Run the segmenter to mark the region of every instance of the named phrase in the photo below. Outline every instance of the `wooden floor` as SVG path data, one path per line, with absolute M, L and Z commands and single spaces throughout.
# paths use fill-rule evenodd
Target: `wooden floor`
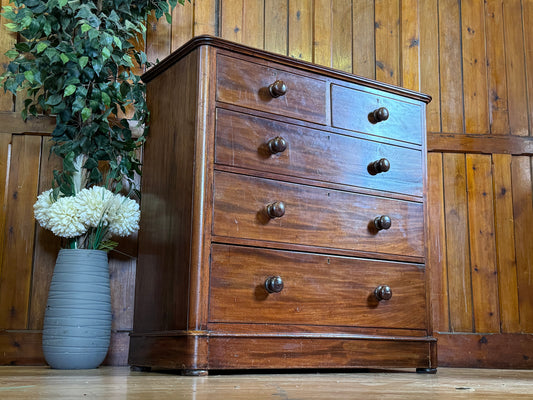
M 123 367 L 105 367 L 94 370 L 76 371 L 60 371 L 42 367 L 0 367 L 0 399 L 10 400 L 25 399 L 158 399 L 219 399 L 223 400 L 240 399 L 252 400 L 271 399 L 326 399 L 330 400 L 351 399 L 498 399 L 533 399 L 533 371 L 461 369 L 439 368 L 437 375 L 424 375 L 409 371 L 399 371 L 324 373 L 228 374 L 203 377 L 185 377 L 171 374 L 152 372 L 133 372 Z

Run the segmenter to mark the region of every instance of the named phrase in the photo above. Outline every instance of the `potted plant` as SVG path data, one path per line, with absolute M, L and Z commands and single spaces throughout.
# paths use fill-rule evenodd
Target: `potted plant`
M 55 116 L 56 125 L 51 138 L 53 142 L 52 151 L 63 159 L 62 169 L 53 172 L 51 189 L 40 194 L 34 206 L 35 216 L 40 225 L 62 238 L 63 245 L 57 260 L 48 299 L 43 332 L 43 349 L 47 362 L 54 368 L 94 368 L 102 362 L 109 346 L 111 315 L 107 251 L 116 246 L 113 237 L 129 235 L 138 229 L 139 206 L 133 198 L 139 194 L 135 184 L 135 175 L 140 173 L 139 149 L 146 139 L 148 114 L 144 96 L 145 88 L 137 71 L 148 65 L 146 54 L 140 49 L 148 15 L 153 12 L 157 20 L 164 15 L 170 20 L 170 13 L 180 0 L 11 0 L 12 6 L 3 7 L 3 17 L 11 21 L 5 26 L 23 39 L 6 53 L 11 61 L 0 78 L 5 90 L 24 96 L 22 118 L 42 113 Z M 141 133 L 136 136 L 127 117 L 128 113 L 139 124 Z

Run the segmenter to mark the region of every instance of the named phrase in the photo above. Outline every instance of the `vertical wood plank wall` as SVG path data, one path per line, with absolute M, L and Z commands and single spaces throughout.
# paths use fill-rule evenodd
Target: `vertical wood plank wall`
M 241 43 L 428 93 L 434 98 L 427 110 L 428 134 L 429 264 L 434 327 L 439 340 L 440 365 L 480 367 L 533 368 L 533 0 L 195 0 L 174 10 L 173 23 L 149 21 L 146 48 L 150 60 L 162 59 L 193 36 L 210 33 Z M 0 280 L 0 364 L 41 363 L 40 334 L 44 304 L 58 244 L 54 237 L 34 224 L 31 208 L 36 195 L 50 185 L 50 172 L 56 160 L 48 157 L 47 134 L 52 130 L 52 121 L 44 119 L 24 124 L 18 119 L 15 100 L 0 93 L 0 228 L 1 247 Z M 132 301 L 135 273 L 135 239 L 123 245 L 122 254 L 111 254 L 114 306 L 113 344 L 108 363 L 125 364 L 132 320 Z M 0 27 L 0 53 L 4 53 L 16 39 Z

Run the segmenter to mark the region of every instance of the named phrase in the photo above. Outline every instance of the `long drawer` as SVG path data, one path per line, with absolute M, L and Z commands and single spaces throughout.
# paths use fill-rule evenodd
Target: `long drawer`
M 424 116 L 425 108 L 424 104 L 406 99 L 399 99 L 388 97 L 382 93 L 380 95 L 357 89 L 332 84 L 331 91 L 332 122 L 333 126 L 416 144 L 421 144 L 423 135 L 421 128 L 424 124 Z M 386 109 L 387 118 L 379 122 L 379 114 L 383 117 L 383 113 L 374 114 L 374 110 Z
M 220 236 L 268 241 L 282 243 L 295 244 L 419 257 L 424 257 L 423 232 L 423 207 L 421 203 L 390 199 L 296 184 L 218 171 L 215 171 L 214 186 L 214 207 L 213 234 Z M 390 217 L 390 229 L 377 230 L 374 220 L 383 216 Z M 276 215 L 284 207 L 284 216 L 271 218 L 272 214 Z
M 419 265 L 302 253 L 275 250 L 255 249 L 238 246 L 216 245 L 212 246 L 210 282 L 209 321 L 215 322 L 328 325 L 412 329 L 426 329 L 424 268 Z M 267 292 L 265 282 L 274 277 L 281 279 L 283 286 L 279 292 Z M 391 299 L 378 301 L 374 291 L 380 287 L 388 286 L 392 294 Z
M 216 123 L 216 142 L 215 163 L 241 167 L 283 175 L 287 175 L 316 180 L 418 196 L 423 196 L 422 162 L 422 152 L 418 150 L 386 144 L 371 140 L 366 140 L 285 123 L 218 108 Z M 389 163 L 389 171 L 378 173 L 371 168 L 373 163 L 385 158 Z M 268 145 L 281 138 L 284 142 L 285 150 L 270 149 Z
M 217 60 L 217 77 L 216 100 L 257 110 L 283 115 L 324 125 L 327 121 L 326 116 L 326 101 L 327 85 L 325 80 L 302 75 L 260 64 L 226 56 L 218 55 Z M 286 85 L 286 93 L 274 99 L 269 92 L 269 86 L 279 79 Z

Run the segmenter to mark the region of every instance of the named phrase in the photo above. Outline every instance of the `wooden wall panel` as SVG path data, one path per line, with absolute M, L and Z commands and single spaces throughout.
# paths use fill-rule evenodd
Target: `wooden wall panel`
M 428 207 L 428 220 L 431 226 L 427 240 L 428 254 L 428 259 L 432 261 L 427 265 L 430 276 L 430 295 L 432 307 L 433 323 L 433 329 L 436 331 L 447 332 L 450 326 L 449 315 L 448 280 L 446 245 L 446 228 L 444 203 L 443 160 L 443 153 L 430 153 L 427 160 L 428 170 L 428 187 L 427 200 L 430 207 Z
M 152 16 L 148 16 L 146 38 L 146 54 L 149 61 L 153 63 L 161 60 L 169 54 L 171 50 L 171 43 L 172 39 L 171 32 L 171 28 L 163 19 L 158 21 L 155 18 L 153 13 Z
M 197 36 L 206 34 L 211 35 L 218 35 L 219 29 L 218 14 L 219 16 L 219 0 L 190 0 L 193 4 L 194 9 L 193 13 L 194 17 L 194 24 L 193 35 Z
M 401 73 L 400 82 L 401 86 L 410 89 L 420 91 L 420 35 L 419 8 L 417 0 L 402 0 L 400 13 L 401 15 L 400 27 L 401 35 L 400 52 L 401 50 Z
M 461 45 L 461 24 L 460 3 L 455 0 L 438 0 L 439 8 L 438 12 L 439 16 L 439 44 L 440 78 L 441 122 L 441 131 L 447 133 L 464 133 L 463 107 L 462 74 L 461 66 L 462 62 Z
M 376 68 L 376 79 L 383 82 L 398 85 L 400 84 L 400 51 L 399 47 L 400 39 L 400 0 L 375 0 L 375 38 L 376 44 L 375 48 Z
M 518 292 L 516 262 L 513 205 L 511 171 L 512 156 L 505 154 L 493 154 L 493 179 L 495 234 L 497 257 L 501 330 L 504 333 L 520 332 L 520 324 L 518 304 Z
M 525 32 L 522 19 L 522 7 L 521 0 L 504 0 L 503 5 L 504 37 L 505 49 L 505 56 L 507 72 L 508 98 L 508 102 L 510 133 L 513 135 L 524 136 L 528 136 L 527 93 L 525 62 L 524 33 Z M 526 28 L 531 29 L 531 25 Z
M 312 1 L 308 0 L 289 0 L 288 21 L 288 56 L 306 61 L 312 61 L 313 53 L 313 18 Z
M 517 270 L 518 295 L 520 322 L 520 331 L 529 333 L 533 332 L 533 228 L 533 195 L 532 190 L 533 186 L 532 161 L 531 157 L 520 156 L 522 157 L 514 157 L 511 164 L 513 189 L 513 212 L 515 225 L 515 239 Z
M 503 20 L 503 0 L 485 0 L 485 20 L 486 42 L 491 45 L 486 46 L 487 56 L 488 90 L 488 97 L 490 132 L 493 134 L 509 134 L 509 129 L 506 70 L 504 39 Z
M 494 347 L 475 342 L 484 339 L 494 344 L 509 340 L 507 351 L 523 352 L 524 344 L 530 343 L 533 332 L 533 230 L 529 229 L 533 221 L 532 159 L 533 151 L 533 0 L 192 0 L 174 10 L 172 25 L 151 19 L 148 23 L 146 50 L 150 60 L 162 59 L 193 36 L 204 34 L 218 35 L 241 43 L 428 93 L 434 98 L 427 108 L 429 230 L 428 247 L 434 327 L 441 340 L 439 352 L 445 365 L 502 366 L 488 352 Z M 15 327 L 21 331 L 6 330 L 0 337 L 0 352 L 9 355 L 4 361 L 11 362 L 19 357 L 30 363 L 41 359 L 37 340 L 42 322 L 43 306 L 58 242 L 50 233 L 35 227 L 30 211 L 36 193 L 49 186 L 48 170 L 53 168 L 54 161 L 47 158 L 47 148 L 40 135 L 50 134 L 54 119 L 40 118 L 23 123 L 14 111 L 16 104 L 10 95 L 0 95 L 0 194 L 9 193 L 15 182 L 33 181 L 22 190 L 33 193 L 23 199 L 3 198 L 0 213 L 0 235 L 3 253 L 0 274 L 0 331 Z M 124 363 L 131 323 L 133 287 L 135 279 L 135 237 L 122 247 L 127 256 L 111 256 L 114 321 L 113 347 L 108 362 Z M 29 222 L 17 228 L 28 246 L 21 275 L 12 265 L 21 253 L 21 241 L 12 241 L 10 230 L 15 215 Z M 14 161 L 26 151 L 34 176 L 19 177 Z M 0 26 L 0 55 L 16 40 Z M 528 367 L 532 363 L 516 362 L 515 366 Z M 13 339 L 22 345 L 14 350 Z M 449 356 L 450 352 L 461 353 L 459 357 Z M 12 184 L 7 190 L 1 184 Z
M 315 0 L 314 6 L 313 35 L 313 63 L 330 67 L 332 66 L 332 27 L 333 23 L 332 0 Z
M 526 64 L 525 64 L 527 83 L 526 83 L 528 98 L 529 135 L 532 136 L 533 126 L 533 48 L 533 33 L 532 29 L 533 23 L 533 1 L 529 0 L 525 0 L 522 4 L 523 8 L 523 22 L 522 24 L 523 28 L 525 52 L 525 58 Z
M 173 10 L 172 15 L 171 36 L 171 52 L 177 49 L 193 36 L 194 28 L 194 7 L 193 3 L 187 2 L 182 6 L 178 6 Z
M 475 332 L 496 333 L 500 332 L 498 280 L 496 262 L 496 252 L 494 228 L 492 164 L 490 155 L 468 154 L 466 158 L 468 205 L 468 221 L 470 245 L 470 271 L 472 282 L 472 288 L 474 327 Z
M 0 276 L 2 272 L 2 260 L 4 256 L 5 230 L 5 224 L 7 211 L 7 194 L 6 187 L 9 179 L 5 179 L 9 175 L 11 144 L 12 135 L 3 133 L 0 136 L 0 199 L 1 203 L 0 212 Z
M 463 82 L 465 125 L 466 132 L 483 134 L 489 132 L 488 123 L 487 67 L 487 61 L 485 51 L 485 44 L 486 40 L 485 33 L 484 4 L 484 0 L 461 1 L 462 42 Z
M 33 330 L 37 330 L 42 329 L 44 319 L 44 315 L 48 292 L 56 260 L 60 247 L 60 239 L 54 235 L 51 231 L 44 229 L 37 224 L 36 225 L 33 259 L 39 263 L 34 266 L 32 273 L 31 299 L 29 313 L 28 329 Z M 60 158 L 50 153 L 52 143 L 48 137 L 42 137 L 40 166 L 38 178 L 38 194 L 51 188 L 52 182 L 51 170 L 58 169 L 63 165 Z
M 332 0 L 331 2 L 332 18 L 330 27 L 332 40 L 332 60 L 331 67 L 348 72 L 352 72 L 352 18 L 352 0 Z
M 375 79 L 375 34 L 374 36 L 375 23 L 374 0 L 360 0 L 352 2 L 352 72 L 365 77 Z
M 426 112 L 427 130 L 431 132 L 441 132 L 440 91 L 440 84 L 439 31 L 437 28 L 439 23 L 438 10 L 438 0 L 426 0 L 418 3 L 420 3 L 419 17 L 420 29 L 420 90 L 432 96 L 432 101 L 427 107 Z
M 221 0 L 220 6 L 221 24 L 220 23 L 221 31 L 221 36 L 225 39 L 240 43 L 242 43 L 243 39 L 242 31 L 243 31 L 243 5 L 244 0 Z
M 265 8 L 264 0 L 244 0 L 243 5 L 243 30 L 242 43 L 253 47 L 260 48 L 264 48 L 264 6 Z
M 288 0 L 265 0 L 264 41 L 264 49 L 276 53 L 284 55 L 288 55 Z
M 0 244 L 2 249 L 2 265 L 0 271 L 0 327 L 7 329 L 26 329 L 28 322 L 32 271 L 35 222 L 31 206 L 36 199 L 38 188 L 38 181 L 41 153 L 41 136 L 13 135 L 11 145 L 10 167 L 8 171 L 7 184 L 7 191 L 4 241 Z
M 468 217 L 465 154 L 444 154 L 443 159 L 444 192 L 446 234 L 445 238 L 447 251 L 447 269 L 450 328 L 450 332 L 473 332 L 473 326 L 471 280 Z

